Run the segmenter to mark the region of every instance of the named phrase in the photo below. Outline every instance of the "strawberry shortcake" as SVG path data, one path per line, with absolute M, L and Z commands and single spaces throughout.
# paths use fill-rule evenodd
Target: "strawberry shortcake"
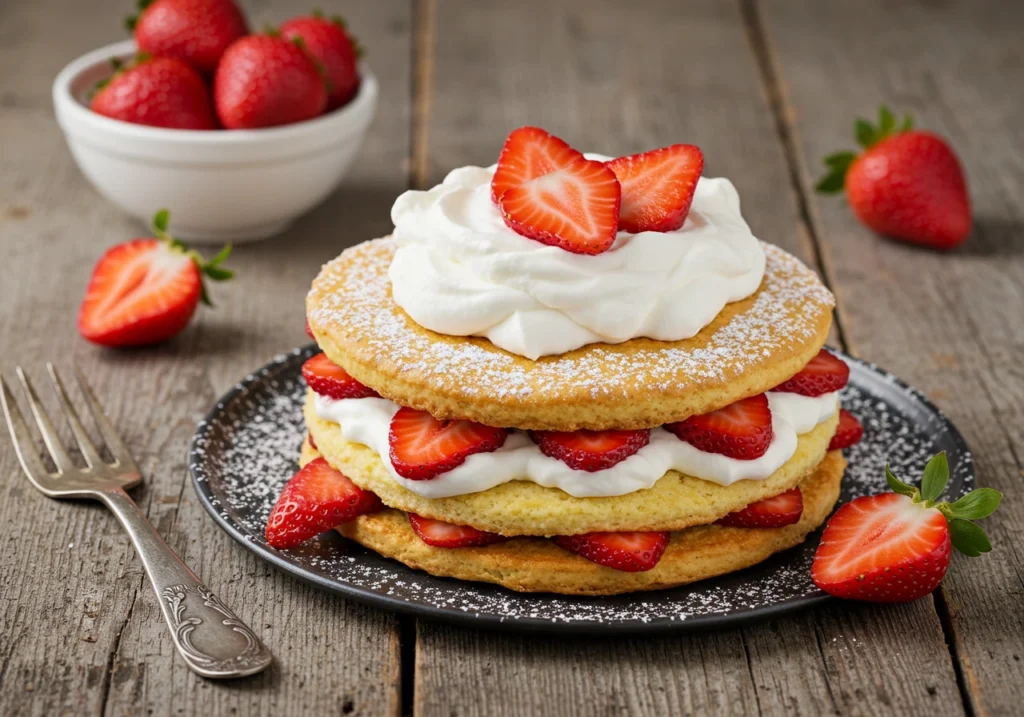
M 578 594 L 610 594 L 675 586 L 745 568 L 800 542 L 823 522 L 837 499 L 845 463 L 840 450 L 860 438 L 859 425 L 837 405 L 850 368 L 824 348 L 835 300 L 813 272 L 783 250 L 755 238 L 740 212 L 739 196 L 729 180 L 702 177 L 703 155 L 696 146 L 681 144 L 621 158 L 584 154 L 539 128 L 525 127 L 511 132 L 495 166 L 458 168 L 431 190 L 406 192 L 393 204 L 393 235 L 354 246 L 323 267 L 307 297 L 307 329 L 322 351 L 302 368 L 309 389 L 304 409 L 310 436 L 302 448 L 301 469 L 285 488 L 267 523 L 267 542 L 285 549 L 332 528 L 369 549 L 435 575 L 496 583 L 515 590 Z

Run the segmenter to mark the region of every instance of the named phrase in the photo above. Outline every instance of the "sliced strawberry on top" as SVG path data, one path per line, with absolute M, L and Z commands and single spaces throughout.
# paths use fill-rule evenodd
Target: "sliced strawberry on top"
M 593 472 L 609 468 L 631 456 L 648 444 L 650 436 L 649 429 L 641 430 L 611 430 L 603 431 L 581 430 L 570 432 L 544 431 L 535 431 L 530 435 L 545 455 L 561 460 L 572 469 Z
M 438 420 L 426 412 L 402 406 L 392 419 L 389 432 L 390 458 L 393 466 L 399 475 L 411 480 L 428 480 L 459 466 L 472 454 L 495 451 L 502 446 L 508 433 L 507 429 L 491 427 L 465 420 Z
M 380 397 L 377 392 L 355 380 L 342 368 L 330 360 L 325 353 L 320 353 L 307 360 L 302 367 L 302 375 L 310 389 L 319 395 L 338 400 L 374 397 Z
M 591 561 L 607 567 L 626 572 L 642 572 L 654 568 L 660 560 L 669 542 L 669 532 L 595 532 L 572 536 L 560 536 L 553 538 L 556 544 Z
M 478 530 L 469 526 L 462 526 L 423 517 L 410 513 L 409 518 L 412 527 L 417 536 L 426 544 L 436 547 L 445 548 L 476 547 L 488 545 L 508 539 L 498 534 Z
M 742 460 L 757 459 L 766 453 L 773 437 L 772 418 L 766 394 L 760 394 L 736 402 L 714 412 L 689 418 L 681 422 L 666 424 L 664 428 L 702 451 L 720 454 Z
M 841 409 L 838 426 L 836 432 L 832 438 L 827 450 L 839 450 L 844 449 L 853 445 L 860 441 L 864 432 L 863 426 L 855 416 L 845 409 Z
M 817 355 L 799 372 L 788 380 L 772 389 L 771 391 L 790 392 L 813 397 L 840 390 L 847 384 L 850 372 L 849 366 L 843 361 L 825 349 L 821 349 Z
M 583 159 L 582 153 L 574 149 L 564 141 L 537 127 L 525 126 L 511 132 L 507 139 L 500 155 L 496 170 L 491 183 L 493 202 L 498 203 L 501 197 L 507 190 L 564 167 L 579 159 Z
M 613 172 L 601 162 L 579 159 L 569 165 L 505 191 L 500 198 L 499 203 L 505 223 L 520 235 L 579 254 L 598 254 L 610 248 L 617 234 L 621 193 L 619 184 Z
M 802 493 L 797 487 L 780 494 L 751 504 L 741 510 L 728 514 L 717 522 L 721 525 L 733 527 L 756 528 L 778 528 L 797 523 L 801 517 L 803 509 Z
M 381 510 L 384 506 L 376 495 L 357 486 L 341 473 L 333 468 L 321 457 L 307 464 L 289 480 L 270 513 L 266 529 L 266 539 L 271 546 L 278 548 L 290 548 L 361 515 Z
M 704 159 L 701 150 L 693 145 L 678 144 L 638 154 L 621 157 L 607 162 L 619 181 L 622 189 L 622 199 L 619 221 L 619 229 L 632 233 L 647 231 L 667 232 L 677 229 L 683 225 L 690 209 L 698 181 L 703 169 Z

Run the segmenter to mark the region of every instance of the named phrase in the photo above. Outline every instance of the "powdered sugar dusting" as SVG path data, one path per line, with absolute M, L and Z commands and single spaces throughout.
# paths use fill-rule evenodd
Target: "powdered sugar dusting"
M 810 580 L 809 571 L 816 537 L 751 569 L 678 589 L 603 598 L 583 598 L 517 593 L 494 586 L 438 578 L 407 568 L 329 533 L 291 552 L 270 549 L 263 536 L 268 514 L 281 489 L 296 468 L 298 448 L 305 433 L 301 409 L 306 389 L 299 372 L 302 362 L 316 351 L 312 347 L 281 356 L 234 388 L 198 427 L 190 456 L 190 468 L 198 492 L 206 507 L 231 534 L 252 550 L 278 563 L 282 568 L 344 595 L 430 616 L 529 629 L 570 630 L 600 630 L 688 629 L 800 607 L 823 597 Z M 890 375 L 862 362 L 847 358 L 852 368 L 850 385 L 844 391 L 841 402 L 865 423 L 865 439 L 847 452 L 849 460 L 841 501 L 885 490 L 883 467 L 887 461 L 904 480 L 917 482 L 926 460 L 938 450 L 947 449 L 952 474 L 949 495 L 955 497 L 973 488 L 973 460 L 957 430 L 925 398 Z

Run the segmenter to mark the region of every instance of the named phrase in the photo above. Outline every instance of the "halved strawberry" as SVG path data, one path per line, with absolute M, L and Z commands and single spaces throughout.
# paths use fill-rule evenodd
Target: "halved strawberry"
M 491 183 L 493 202 L 498 203 L 501 197 L 507 190 L 564 167 L 583 157 L 582 153 L 574 149 L 564 141 L 537 127 L 525 126 L 511 132 L 506 141 L 499 158 L 496 170 Z
M 355 380 L 342 368 L 330 360 L 325 353 L 320 353 L 307 360 L 302 367 L 302 374 L 308 386 L 317 394 L 334 399 L 354 399 L 380 396 L 377 392 Z
M 545 455 L 561 460 L 572 469 L 593 472 L 609 468 L 631 456 L 648 444 L 650 436 L 649 429 L 641 430 L 611 430 L 603 431 L 581 430 L 570 432 L 544 431 L 534 431 L 530 435 Z
M 821 349 L 819 353 L 798 373 L 785 382 L 772 389 L 771 391 L 790 392 L 813 397 L 840 390 L 847 384 L 850 372 L 849 366 L 843 361 L 825 349 Z
M 689 418 L 681 422 L 666 424 L 664 428 L 702 451 L 720 454 L 742 460 L 750 460 L 758 458 L 766 453 L 773 437 L 772 418 L 766 394 L 760 394 L 736 402 L 714 412 Z
M 743 509 L 729 514 L 716 522 L 725 526 L 749 528 L 778 528 L 797 523 L 801 517 L 803 509 L 802 493 L 797 487 L 783 493 L 749 505 Z
M 318 448 L 314 439 L 311 433 L 307 433 L 307 437 L 310 447 L 314 449 L 314 450 L 318 450 Z
M 839 450 L 844 449 L 853 445 L 860 441 L 864 432 L 863 426 L 855 416 L 845 409 L 841 409 L 837 429 L 829 444 L 828 450 Z
M 647 231 L 667 232 L 680 228 L 688 215 L 704 162 L 702 151 L 694 145 L 678 144 L 672 146 L 610 160 L 607 165 L 615 174 L 621 185 L 622 197 L 619 221 L 619 229 L 632 233 Z
M 138 238 L 108 249 L 94 267 L 78 317 L 78 331 L 88 341 L 107 346 L 137 346 L 158 343 L 176 335 L 188 324 L 199 302 L 210 305 L 202 280 L 204 276 L 216 281 L 230 279 L 234 274 L 220 265 L 230 253 L 229 245 L 208 262 L 167 233 L 169 213 L 161 209 L 154 218 L 153 229 L 157 238 Z
M 952 503 L 938 502 L 948 482 L 948 463 L 944 452 L 933 457 L 925 467 L 920 489 L 902 482 L 886 466 L 886 480 L 894 492 L 858 498 L 842 506 L 828 521 L 812 564 L 811 576 L 818 587 L 834 596 L 876 602 L 900 602 L 913 600 L 928 594 L 938 586 L 950 564 L 951 546 L 971 558 L 992 549 L 983 530 L 971 521 L 989 516 L 999 505 L 1001 494 L 990 488 L 978 489 Z
M 305 466 L 288 481 L 270 514 L 265 533 L 267 541 L 271 546 L 278 548 L 290 548 L 361 515 L 381 510 L 384 506 L 376 495 L 357 486 L 341 473 L 333 468 L 322 458 L 317 458 Z
M 425 543 L 432 546 L 443 548 L 475 547 L 488 545 L 506 540 L 507 538 L 498 534 L 478 530 L 469 526 L 462 526 L 423 517 L 410 513 L 408 516 L 412 527 L 417 536 Z
M 580 535 L 554 537 L 556 544 L 591 561 L 607 567 L 626 572 L 642 572 L 654 568 L 660 560 L 669 542 L 669 532 L 594 532 Z
M 392 464 L 399 475 L 411 480 L 428 480 L 461 465 L 471 454 L 494 451 L 502 446 L 508 433 L 506 429 L 486 426 L 466 420 L 438 420 L 426 412 L 402 406 L 392 419 L 389 432 L 390 457 Z
M 617 234 L 621 193 L 619 184 L 613 172 L 603 163 L 580 158 L 557 170 L 506 190 L 498 201 L 505 223 L 519 234 L 578 254 L 598 254 L 610 248 Z

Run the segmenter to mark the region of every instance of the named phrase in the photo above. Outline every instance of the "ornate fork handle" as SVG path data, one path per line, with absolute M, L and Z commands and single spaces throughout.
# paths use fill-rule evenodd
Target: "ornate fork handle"
M 217 598 L 169 547 L 131 498 L 123 490 L 115 489 L 102 492 L 102 500 L 117 517 L 131 538 L 156 593 L 164 616 L 180 654 L 198 674 L 211 678 L 237 677 L 256 673 L 266 668 L 272 661 L 272 655 L 251 629 Z

